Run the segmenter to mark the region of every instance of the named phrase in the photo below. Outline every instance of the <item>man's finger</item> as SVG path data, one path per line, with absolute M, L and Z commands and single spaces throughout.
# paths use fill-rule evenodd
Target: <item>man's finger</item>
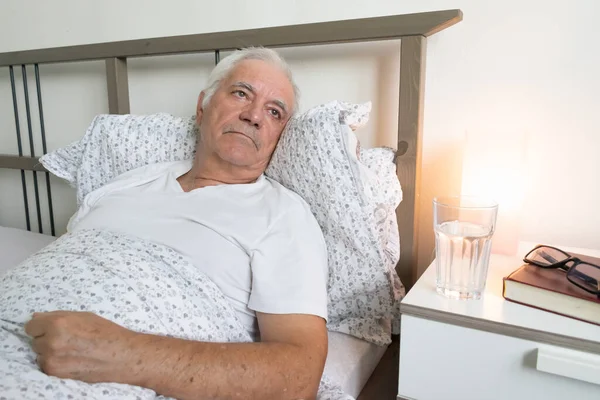
M 47 325 L 46 321 L 42 318 L 37 318 L 34 316 L 30 321 L 26 323 L 24 328 L 26 333 L 30 336 L 36 338 L 44 335 L 46 331 L 46 327 Z
M 40 336 L 33 339 L 32 338 L 31 345 L 32 349 L 36 354 L 40 355 L 44 355 L 49 353 L 48 338 L 47 336 Z
M 42 367 L 45 361 L 45 359 L 43 355 L 38 354 L 36 357 L 36 362 L 38 366 L 39 366 L 43 373 L 44 372 L 45 372 Z
M 41 371 L 47 374 L 49 374 L 52 372 L 50 362 L 49 363 L 50 358 L 49 358 L 44 355 L 38 355 L 36 359 L 36 362 L 40 368 Z

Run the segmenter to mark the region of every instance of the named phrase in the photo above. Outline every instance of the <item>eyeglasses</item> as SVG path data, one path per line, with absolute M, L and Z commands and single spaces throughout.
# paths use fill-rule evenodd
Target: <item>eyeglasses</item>
M 543 268 L 559 268 L 567 273 L 567 278 L 571 283 L 588 292 L 596 295 L 600 298 L 600 266 L 586 262 L 559 249 L 554 247 L 543 245 L 538 245 L 529 252 L 522 261 Z

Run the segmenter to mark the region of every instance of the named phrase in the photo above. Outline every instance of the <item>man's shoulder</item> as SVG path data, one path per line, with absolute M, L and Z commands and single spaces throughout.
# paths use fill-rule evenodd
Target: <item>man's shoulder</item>
M 287 188 L 277 181 L 265 176 L 265 180 L 269 183 L 272 193 L 271 197 L 277 200 L 278 206 L 281 210 L 287 212 L 285 213 L 294 212 L 313 215 L 307 202 L 299 195 L 295 192 Z
M 294 236 L 300 237 L 304 234 L 308 234 L 314 241 L 319 243 L 324 242 L 322 230 L 310 206 L 300 195 L 277 182 L 269 178 L 265 178 L 269 181 L 274 192 L 270 199 L 276 199 L 272 206 L 277 208 L 278 218 L 275 218 L 271 226 L 271 231 L 276 231 L 287 235 L 292 231 Z

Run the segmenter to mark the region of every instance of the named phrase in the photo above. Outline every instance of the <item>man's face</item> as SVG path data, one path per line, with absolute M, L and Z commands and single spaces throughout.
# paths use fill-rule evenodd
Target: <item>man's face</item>
M 204 93 L 199 96 L 197 111 L 197 120 L 199 124 L 201 139 L 201 150 L 208 156 L 216 156 L 222 161 L 233 166 L 246 168 L 263 172 L 267 165 L 283 130 L 289 118 L 295 100 L 292 86 L 285 74 L 273 65 L 259 60 L 244 60 L 237 65 L 227 78 L 223 80 L 205 108 L 201 107 Z

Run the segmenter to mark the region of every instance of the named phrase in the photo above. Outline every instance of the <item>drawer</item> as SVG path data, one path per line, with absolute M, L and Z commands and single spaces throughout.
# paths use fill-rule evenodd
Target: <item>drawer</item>
M 420 400 L 457 399 L 491 400 L 544 398 L 544 400 L 572 398 L 577 400 L 600 399 L 600 356 L 557 347 L 526 340 L 433 321 L 403 314 L 400 339 L 399 398 Z

